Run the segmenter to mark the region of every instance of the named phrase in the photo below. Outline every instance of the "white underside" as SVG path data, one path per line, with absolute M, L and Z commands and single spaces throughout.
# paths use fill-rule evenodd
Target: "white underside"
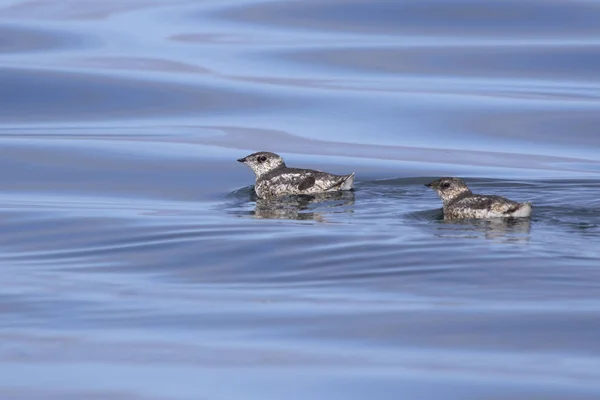
M 353 188 L 354 184 L 355 173 L 352 173 L 348 179 L 346 179 L 340 188 L 340 190 L 350 190 Z
M 523 204 L 520 208 L 511 214 L 508 214 L 512 217 L 528 217 L 531 215 L 532 211 L 532 207 L 531 203 L 528 202 Z

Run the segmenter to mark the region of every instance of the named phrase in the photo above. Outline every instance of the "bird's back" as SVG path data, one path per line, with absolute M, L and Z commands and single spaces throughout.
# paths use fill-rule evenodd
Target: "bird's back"
M 483 218 L 509 216 L 520 208 L 522 204 L 500 196 L 494 195 L 480 195 L 474 194 L 460 198 L 444 207 L 445 214 L 453 218 Z
M 354 174 L 344 176 L 331 174 L 326 172 L 308 169 L 282 167 L 269 172 L 258 179 L 256 183 L 256 190 L 260 197 L 274 197 L 284 195 L 309 194 L 318 193 L 333 190 L 347 190 L 352 188 Z M 348 185 L 347 181 L 350 181 L 350 187 Z

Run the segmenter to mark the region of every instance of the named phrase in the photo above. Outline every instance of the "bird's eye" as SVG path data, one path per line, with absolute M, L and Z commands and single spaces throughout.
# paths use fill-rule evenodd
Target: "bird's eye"
M 259 156 L 257 160 L 262 163 L 263 161 L 264 163 L 267 159 L 267 157 L 263 155 L 261 156 Z
M 448 188 L 450 187 L 450 183 L 448 182 L 444 182 L 442 185 L 443 188 Z

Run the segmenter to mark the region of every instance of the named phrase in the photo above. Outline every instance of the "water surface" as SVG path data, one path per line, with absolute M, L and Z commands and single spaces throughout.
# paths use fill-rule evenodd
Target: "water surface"
M 420 2 L 343 0 L 333 2 L 240 0 L 93 2 L 0 1 L 0 124 L 2 188 L 0 195 L 0 259 L 4 280 L 1 292 L 0 397 L 8 399 L 276 399 L 287 398 L 398 399 L 597 399 L 600 395 L 600 153 L 598 84 L 600 11 L 598 2 L 429 0 Z M 290 165 L 357 174 L 356 191 L 321 198 L 292 198 L 268 203 L 253 196 L 251 172 L 234 160 L 257 150 L 277 151 Z M 439 198 L 422 184 L 447 175 L 464 177 L 473 190 L 535 203 L 531 219 L 443 222 Z

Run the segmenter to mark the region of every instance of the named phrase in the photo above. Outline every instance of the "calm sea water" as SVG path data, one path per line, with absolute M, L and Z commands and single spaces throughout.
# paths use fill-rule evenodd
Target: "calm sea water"
M 0 0 L 0 264 L 0 399 L 291 399 L 599 399 L 600 392 L 600 1 L 354 0 L 56 1 Z M 263 202 L 252 196 L 252 172 L 234 160 L 256 150 L 277 151 L 290 165 L 357 174 L 356 191 L 324 198 Z M 535 203 L 532 219 L 445 223 L 440 218 L 440 199 L 422 184 L 447 175 L 464 177 L 475 192 L 497 194 Z

